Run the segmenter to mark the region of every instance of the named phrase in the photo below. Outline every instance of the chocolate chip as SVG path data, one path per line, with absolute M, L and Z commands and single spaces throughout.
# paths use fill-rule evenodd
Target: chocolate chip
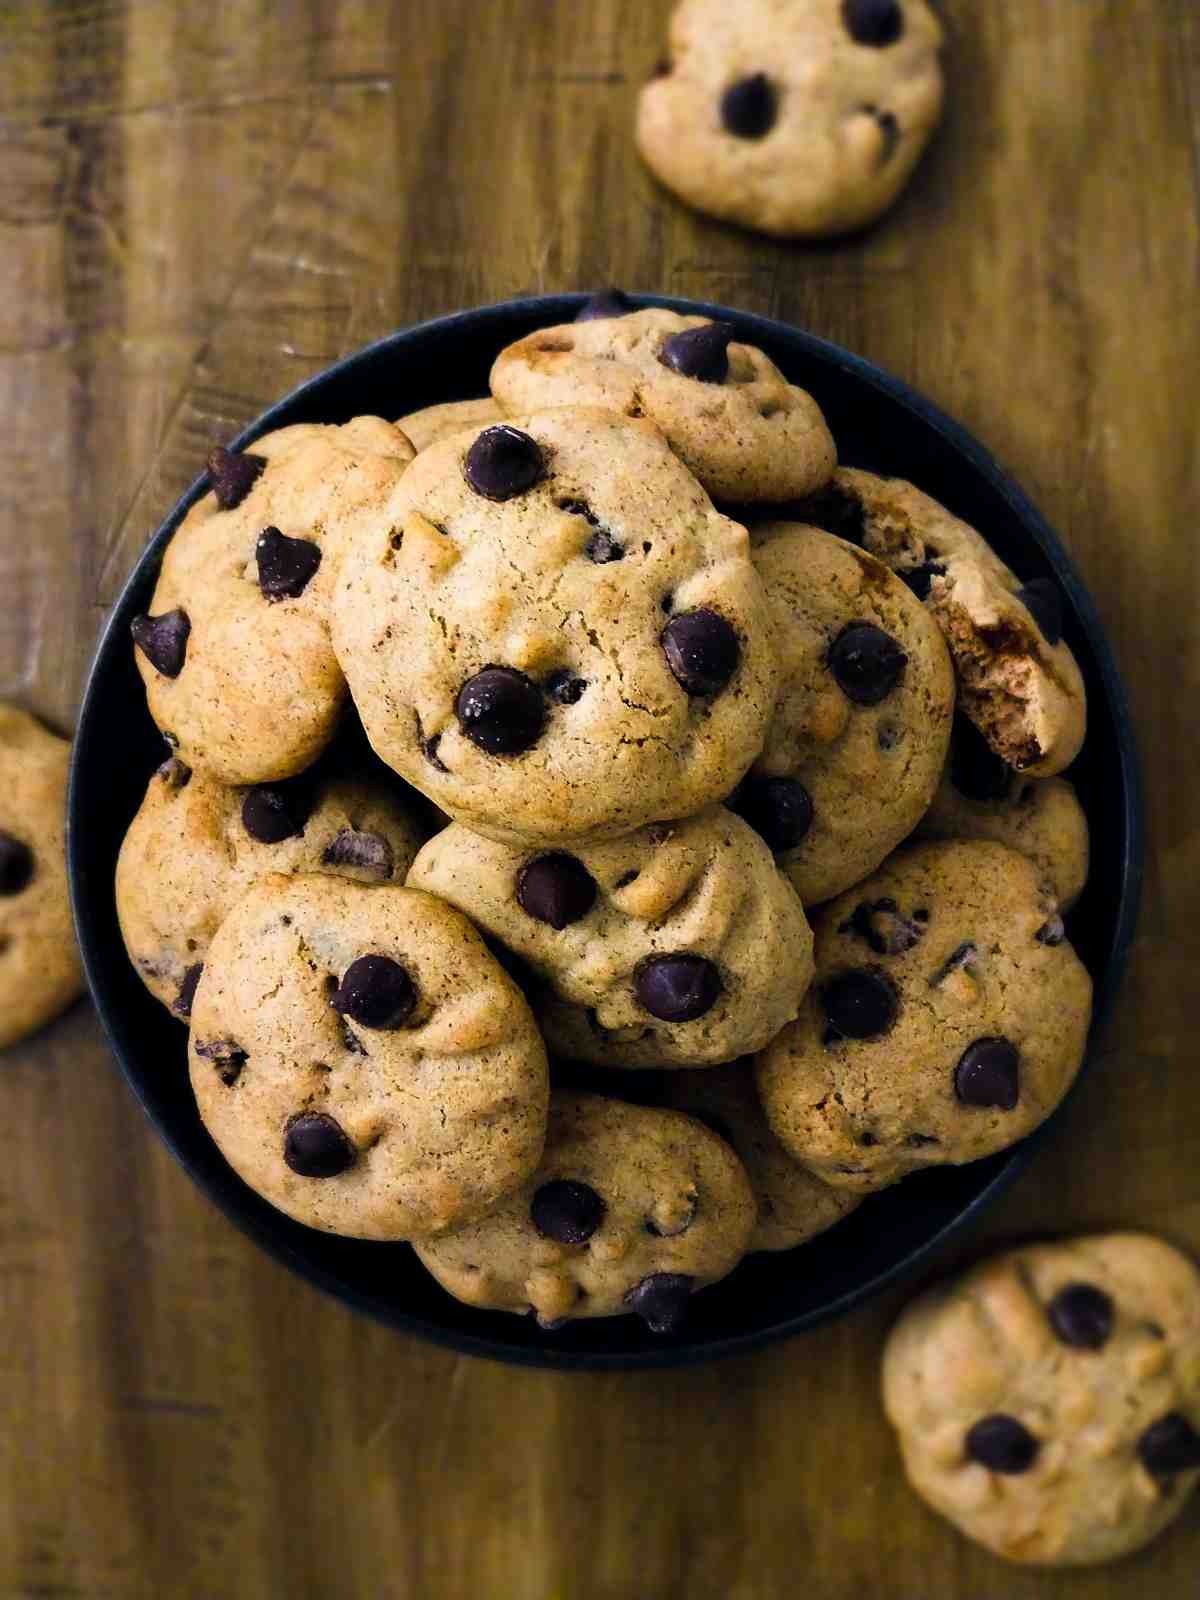
M 1137 1445 L 1138 1456 L 1146 1470 L 1157 1478 L 1170 1477 L 1177 1473 L 1200 1467 L 1200 1437 L 1188 1419 L 1181 1412 L 1170 1412 L 1152 1424 L 1142 1433 Z
M 1038 929 L 1035 937 L 1037 941 L 1045 945 L 1053 947 L 1062 944 L 1066 937 L 1065 925 L 1062 917 L 1056 914 L 1052 917 Z
M 243 800 L 241 813 L 243 825 L 252 839 L 265 844 L 275 844 L 302 833 L 309 811 L 300 790 L 293 786 L 258 786 L 248 790 Z
M 172 1013 L 183 1019 L 190 1019 L 196 990 L 203 972 L 203 963 L 197 963 L 188 968 L 183 975 L 176 998 L 171 1007 Z
M 325 1113 L 302 1113 L 291 1118 L 286 1127 L 284 1143 L 284 1159 L 288 1167 L 300 1176 L 316 1179 L 326 1179 L 340 1175 L 354 1165 L 357 1155 L 354 1145 L 333 1117 Z
M 259 536 L 255 547 L 260 589 L 265 599 L 271 602 L 297 598 L 302 594 L 320 567 L 323 553 L 316 543 L 284 535 L 277 527 L 269 526 Z
M 552 852 L 535 857 L 518 871 L 516 894 L 518 902 L 527 915 L 560 931 L 587 915 L 595 901 L 597 889 L 594 879 L 578 859 L 565 852 Z
M 1115 1312 L 1114 1303 L 1109 1295 L 1095 1286 L 1085 1283 L 1072 1283 L 1060 1290 L 1048 1304 L 1047 1315 L 1052 1328 L 1061 1341 L 1072 1347 L 1093 1350 L 1101 1349 L 1111 1336 Z
M 697 327 L 684 330 L 669 337 L 662 347 L 659 358 L 661 363 L 682 376 L 711 384 L 723 384 L 729 373 L 728 348 L 735 331 L 730 323 L 710 322 Z
M 898 0 L 843 0 L 842 13 L 846 28 L 855 42 L 865 46 L 884 47 L 895 43 L 902 35 L 904 23 L 902 10 Z
M 595 320 L 607 320 L 622 317 L 633 312 L 636 308 L 626 294 L 618 288 L 611 287 L 593 294 L 574 318 L 576 322 L 585 322 Z
M 726 802 L 727 806 L 753 827 L 772 851 L 778 853 L 798 846 L 808 833 L 814 820 L 813 801 L 806 788 L 796 779 L 750 774 Z
M 322 853 L 322 863 L 330 867 L 362 871 L 379 880 L 391 879 L 394 868 L 394 855 L 390 842 L 380 834 L 348 827 L 340 830 Z
M 720 104 L 721 119 L 727 131 L 737 137 L 748 140 L 762 139 L 775 125 L 778 114 L 778 98 L 776 90 L 767 76 L 760 72 L 740 80 L 729 87 L 723 95 Z
M 882 141 L 880 156 L 880 166 L 885 165 L 892 157 L 899 142 L 899 124 L 895 115 L 889 111 L 881 111 L 872 105 L 864 108 L 874 116 L 881 133 Z
M 570 705 L 578 703 L 588 687 L 587 680 L 573 676 L 567 669 L 560 669 L 550 674 L 545 683 L 546 692 L 557 704 Z
M 960 714 L 955 717 L 951 749 L 950 773 L 953 786 L 966 797 L 983 803 L 1001 801 L 1008 796 L 1016 776 L 1014 770 L 992 751 L 984 736 L 968 718 Z
M 1046 642 L 1052 647 L 1057 646 L 1062 639 L 1062 602 L 1057 586 L 1051 579 L 1035 579 L 1020 589 L 1016 595 L 1033 617 Z
M 0 831 L 0 896 L 13 897 L 23 892 L 32 880 L 34 873 L 34 855 L 27 845 L 8 833 Z
M 136 645 L 160 674 L 169 678 L 177 678 L 184 667 L 191 626 L 187 613 L 180 608 L 156 617 L 145 614 L 135 617 L 131 624 L 131 634 Z
M 877 746 L 883 753 L 891 753 L 898 747 L 902 740 L 903 734 L 901 729 L 891 722 L 884 722 L 879 725 L 877 733 Z
M 222 1083 L 231 1088 L 236 1082 L 248 1058 L 247 1053 L 234 1041 L 225 1039 L 197 1043 L 194 1049 L 198 1057 L 211 1061 Z
M 210 453 L 207 464 L 211 483 L 220 510 L 233 510 L 242 502 L 266 467 L 267 458 L 247 452 L 234 452 L 219 446 Z
M 405 968 L 390 958 L 376 954 L 358 957 L 346 971 L 329 1001 L 333 1009 L 364 1027 L 375 1030 L 393 1030 L 400 1027 L 410 1016 L 417 1003 L 417 989 Z
M 890 956 L 902 954 L 913 948 L 924 936 L 926 929 L 923 925 L 904 916 L 893 899 L 885 898 L 872 902 L 860 902 L 848 920 L 839 927 L 839 933 L 856 935 L 864 940 L 875 954 Z
M 677 680 L 690 696 L 714 696 L 725 687 L 736 671 L 740 660 L 740 645 L 734 629 L 723 617 L 709 609 L 703 608 L 674 616 L 663 631 L 661 641 L 670 669 Z
M 904 675 L 908 658 L 895 639 L 872 623 L 852 623 L 843 629 L 828 651 L 827 664 L 839 686 L 850 700 L 859 705 L 872 706 L 879 704 L 896 689 Z
M 489 666 L 466 682 L 458 694 L 456 709 L 464 733 L 478 746 L 489 754 L 510 756 L 522 753 L 534 745 L 541 735 L 545 720 L 544 700 L 539 687 L 521 672 L 508 667 Z
M 978 957 L 978 948 L 972 941 L 965 941 L 955 948 L 929 980 L 929 987 L 938 987 L 953 973 L 972 964 Z
M 985 1417 L 971 1427 L 966 1436 L 966 1452 L 969 1458 L 994 1472 L 1010 1475 L 1022 1474 L 1032 1467 L 1040 1449 L 1038 1441 L 1018 1420 L 1008 1415 L 999 1413 Z
M 894 986 L 885 974 L 873 968 L 853 968 L 836 975 L 822 987 L 820 997 L 824 1011 L 832 1027 L 841 1038 L 861 1040 L 881 1037 L 893 1027 L 899 1012 L 899 998 Z
M 837 486 L 830 485 L 805 501 L 797 510 L 795 519 L 819 528 L 861 548 L 865 542 L 865 514 L 863 504 L 857 497 Z
M 178 792 L 187 786 L 192 776 L 192 769 L 173 755 L 160 765 L 155 774 L 165 787 L 174 792 Z
M 1018 1103 L 1020 1079 L 1018 1049 L 1004 1037 L 984 1037 L 974 1041 L 963 1053 L 955 1071 L 955 1090 L 960 1103 L 974 1107 L 1013 1110 Z
M 572 1180 L 555 1180 L 543 1185 L 535 1192 L 530 1207 L 531 1220 L 538 1233 L 563 1244 L 580 1245 L 590 1239 L 600 1226 L 606 1213 L 606 1205 L 598 1193 L 587 1184 Z
M 667 1023 L 682 1023 L 694 1020 L 708 1012 L 722 993 L 723 985 L 717 968 L 705 958 L 690 954 L 651 957 L 640 965 L 635 976 L 635 988 L 638 1001 L 647 1012 Z
M 945 574 L 946 569 L 943 563 L 933 560 L 927 560 L 919 566 L 901 569 L 897 569 L 897 574 L 917 598 L 923 601 L 929 597 L 933 578 Z
M 677 1273 L 659 1273 L 649 1275 L 628 1291 L 623 1301 L 633 1312 L 642 1317 L 654 1333 L 669 1333 L 675 1331 L 684 1319 L 694 1280 L 691 1276 Z
M 625 556 L 625 549 L 601 523 L 599 519 L 585 502 L 572 499 L 558 501 L 559 508 L 588 522 L 596 531 L 585 547 L 588 558 L 598 565 L 620 560 Z
M 475 440 L 466 456 L 465 474 L 470 487 L 481 496 L 493 501 L 502 502 L 524 494 L 543 478 L 545 471 L 544 457 L 536 441 L 520 430 L 505 423 L 487 428 Z

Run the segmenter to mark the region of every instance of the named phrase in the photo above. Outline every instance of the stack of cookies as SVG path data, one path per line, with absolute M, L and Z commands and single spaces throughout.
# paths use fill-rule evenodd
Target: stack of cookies
M 692 1294 L 729 1274 L 748 1251 L 792 1249 L 915 1169 L 988 1157 L 1031 1132 L 1062 1100 L 1082 1062 L 1092 989 L 1062 921 L 1087 876 L 1087 827 L 1064 770 L 1083 743 L 1086 699 L 1049 582 L 1021 583 L 975 531 L 908 483 L 843 468 L 817 403 L 726 324 L 633 305 L 615 290 L 592 298 L 573 324 L 541 330 L 499 354 L 490 396 L 401 418 L 288 428 L 210 462 L 210 487 L 169 544 L 150 611 L 132 629 L 151 712 L 171 749 L 124 841 L 116 891 L 127 950 L 147 985 L 190 1028 L 190 1072 L 201 1118 L 245 1183 L 301 1223 L 364 1240 L 410 1241 L 445 1290 L 473 1306 L 533 1314 L 547 1330 L 574 1319 L 635 1312 L 658 1332 L 677 1328 Z

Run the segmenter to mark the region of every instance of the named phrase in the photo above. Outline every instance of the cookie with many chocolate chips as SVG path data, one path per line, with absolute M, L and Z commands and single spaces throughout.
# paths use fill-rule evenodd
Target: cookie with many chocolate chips
M 735 502 L 780 501 L 812 493 L 827 481 L 837 461 L 834 443 L 815 400 L 790 382 L 758 347 L 736 341 L 732 325 L 654 308 L 553 327 L 532 334 L 500 353 L 491 372 L 492 393 L 509 415 L 546 407 L 569 406 L 599 407 L 654 422 L 711 496 Z
M 1055 900 L 1028 859 L 996 843 L 952 841 L 911 846 L 897 853 L 872 877 L 822 908 L 815 922 L 815 979 L 797 1018 L 758 1058 L 758 1083 L 768 1121 L 789 1152 L 828 1183 L 863 1193 L 881 1188 L 924 1166 L 970 1162 L 1006 1148 L 1035 1129 L 1059 1105 L 1081 1066 L 1091 1011 L 1091 980 L 1065 936 Z
M 334 642 L 368 735 L 378 755 L 452 817 L 491 837 L 551 846 L 624 834 L 652 820 L 691 814 L 733 787 L 758 752 L 775 694 L 777 671 L 771 627 L 745 529 L 717 514 L 704 492 L 652 426 L 602 411 L 559 410 L 465 434 L 430 447 L 410 468 L 393 502 L 393 527 L 379 524 L 356 539 L 343 561 L 333 608 Z
M 631 1105 L 593 1095 L 556 1090 L 552 1095 L 545 1152 L 536 1173 L 481 1221 L 417 1246 L 421 1260 L 448 1292 L 469 1305 L 518 1313 L 532 1312 L 543 1327 L 553 1328 L 572 1320 L 634 1313 L 656 1333 L 671 1333 L 684 1321 L 692 1294 L 726 1276 L 742 1260 L 754 1220 L 754 1202 L 744 1170 L 729 1147 L 701 1124 L 679 1113 Z
M 210 946 L 191 1010 L 190 1071 L 200 1115 L 228 1162 L 251 1187 L 286 1214 L 309 1226 L 362 1239 L 394 1240 L 424 1237 L 480 1217 L 532 1174 L 543 1148 L 548 1090 L 546 1052 L 525 1001 L 460 913 L 431 897 L 405 888 L 373 888 L 328 876 L 267 876 L 251 887 L 223 922 Z
M 552 1051 L 567 1059 L 612 1067 L 712 1064 L 761 1048 L 796 1014 L 811 973 L 811 936 L 800 902 L 755 832 L 724 808 L 715 807 L 678 824 L 653 824 L 616 841 L 547 852 L 483 840 L 458 824 L 436 835 L 420 852 L 408 881 L 458 906 L 487 934 L 518 955 L 541 984 L 532 1001 Z
M 1077 663 L 1062 634 L 1062 602 L 1054 582 L 1043 578 L 1023 585 L 977 532 L 908 482 L 841 468 L 824 491 L 801 510 L 805 519 L 853 540 L 894 569 L 924 602 L 944 633 L 959 680 L 959 705 L 1003 763 L 1029 776 L 1050 777 L 1066 768 L 1081 749 L 1086 727 L 1086 691 Z
M 908 1477 L 918 1493 L 969 1537 L 1013 1562 L 1055 1566 L 1088 1565 L 1117 1558 L 1142 1547 L 1179 1514 L 1200 1477 L 1200 1275 L 1192 1261 L 1158 1238 L 1142 1234 L 1111 1234 L 1062 1240 L 998 1254 L 910 1305 L 891 1334 L 883 1361 L 884 1404 L 898 1435 Z
M 426 833 L 400 785 L 363 772 L 316 771 L 276 784 L 234 789 L 172 758 L 153 775 L 140 808 L 125 837 L 117 864 L 116 901 L 122 932 L 131 961 L 151 993 L 184 1020 L 210 943 L 223 919 L 252 884 L 267 874 L 327 873 L 371 885 L 402 884 Z
M 411 442 L 418 454 L 431 445 L 469 429 L 484 427 L 503 420 L 503 412 L 490 396 L 429 406 L 398 419 L 396 425 Z
M 346 685 L 330 644 L 327 609 L 344 542 L 380 527 L 390 530 L 389 500 L 414 452 L 406 437 L 380 418 L 360 417 L 342 427 L 295 425 L 264 437 L 247 454 L 216 450 L 210 461 L 211 492 L 192 508 L 167 547 L 150 608 L 132 624 L 136 660 L 147 689 L 150 713 L 186 765 L 229 784 L 271 782 L 293 776 L 312 764 L 333 737 L 346 697 Z
M 0 703 L 0 1049 L 6 1048 L 49 1022 L 69 1005 L 83 989 L 83 976 L 76 946 L 69 901 L 64 850 L 65 806 L 70 746 L 18 708 Z
M 910 833 L 930 805 L 947 752 L 955 693 L 954 674 L 939 628 L 898 577 L 868 553 L 819 530 L 796 523 L 768 522 L 754 527 L 752 554 L 773 612 L 781 673 L 777 702 L 762 754 L 728 803 L 760 832 L 806 905 L 824 901 L 866 876 Z
M 637 122 L 638 150 L 661 182 L 698 211 L 760 231 L 781 236 L 819 237 L 843 233 L 868 224 L 891 206 L 909 180 L 939 119 L 944 90 L 939 54 L 943 30 L 924 0 L 684 0 L 672 12 L 669 59 L 642 91 Z

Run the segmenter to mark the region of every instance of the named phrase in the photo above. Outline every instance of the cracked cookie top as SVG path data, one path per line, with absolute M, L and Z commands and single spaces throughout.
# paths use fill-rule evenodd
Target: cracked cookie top
M 496 839 L 544 845 L 616 837 L 652 821 L 689 815 L 732 788 L 760 750 L 778 678 L 772 627 L 744 528 L 720 515 L 653 426 L 600 410 L 564 409 L 461 434 L 422 452 L 394 497 L 391 522 L 366 528 L 343 559 L 332 611 L 334 645 L 371 743 L 380 757 L 458 821 Z

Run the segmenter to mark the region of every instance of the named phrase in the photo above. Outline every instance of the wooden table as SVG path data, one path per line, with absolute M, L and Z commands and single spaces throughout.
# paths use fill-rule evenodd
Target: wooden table
M 1200 1054 L 1196 1042 L 1200 848 L 1195 732 L 1200 687 L 1197 278 L 1200 15 L 1193 0 L 945 0 L 952 94 L 946 127 L 905 201 L 869 237 L 815 250 L 772 244 L 694 218 L 654 188 L 629 139 L 635 89 L 659 53 L 666 0 L 8 0 L 0 30 L 0 691 L 69 726 L 97 627 L 146 537 L 211 445 L 331 359 L 411 319 L 516 293 L 605 283 L 703 296 L 784 317 L 856 349 L 917 385 L 989 443 L 1057 524 L 1091 584 L 1128 677 L 1149 774 L 1150 861 L 1140 932 L 1119 1007 L 1085 1092 L 985 1229 L 996 1240 L 1048 1228 L 1148 1225 L 1200 1250 Z M 256 1253 L 192 1188 L 139 1116 L 84 1005 L 0 1067 L 0 1593 L 43 1597 L 411 1596 L 416 1600 L 708 1600 L 1116 1597 L 1193 1600 L 1200 1591 L 1200 1504 L 1149 1552 L 1114 1570 L 1063 1576 L 1011 1572 L 961 1540 L 909 1495 L 875 1396 L 879 1344 L 905 1293 L 887 1296 L 842 1322 L 752 1357 L 672 1374 L 570 1377 L 508 1370 L 420 1345 L 358 1319 Z

